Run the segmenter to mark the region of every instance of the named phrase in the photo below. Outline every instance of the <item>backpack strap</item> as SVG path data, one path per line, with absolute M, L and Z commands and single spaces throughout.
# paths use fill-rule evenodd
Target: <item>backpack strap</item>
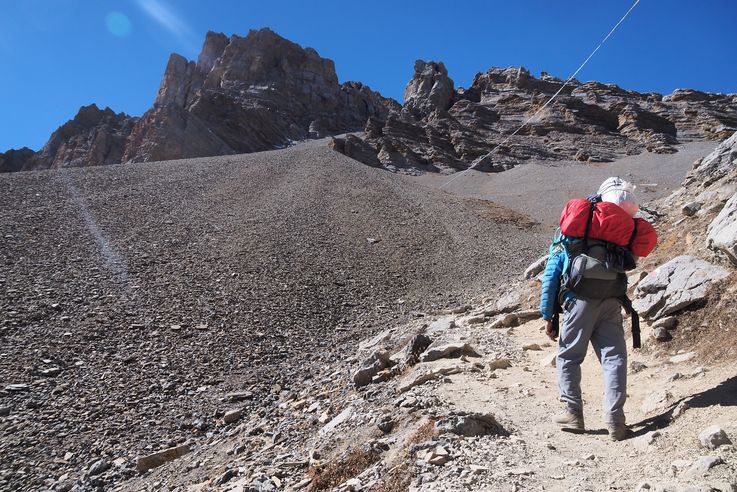
M 634 219 L 633 218 L 634 223 L 634 227 L 628 243 L 627 247 L 631 252 L 637 234 L 638 228 L 638 221 Z
M 640 329 L 639 316 L 637 312 L 633 308 L 631 300 L 625 295 L 618 299 L 622 304 L 625 310 L 631 317 L 631 328 L 633 343 L 633 348 L 637 349 L 641 348 L 641 334 Z
M 596 209 L 596 202 L 592 201 L 591 202 L 589 211 L 583 239 L 583 253 L 587 254 L 589 249 L 588 245 L 589 235 L 595 209 Z

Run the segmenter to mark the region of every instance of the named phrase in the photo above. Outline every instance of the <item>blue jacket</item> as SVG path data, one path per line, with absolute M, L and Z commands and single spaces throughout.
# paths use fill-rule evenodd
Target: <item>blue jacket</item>
M 568 270 L 569 259 L 567 251 L 567 246 L 574 241 L 580 241 L 580 239 L 567 237 L 557 230 L 553 242 L 549 248 L 549 258 L 546 264 L 543 276 L 541 294 L 540 311 L 544 320 L 551 320 L 555 312 L 555 305 L 558 301 L 558 294 L 560 289 L 562 274 Z M 576 296 L 570 291 L 565 294 L 566 300 Z

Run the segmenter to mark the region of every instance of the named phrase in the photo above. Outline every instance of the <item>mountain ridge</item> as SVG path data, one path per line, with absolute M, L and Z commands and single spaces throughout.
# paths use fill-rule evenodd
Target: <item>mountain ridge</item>
M 83 106 L 75 117 L 59 127 L 39 152 L 15 148 L 0 154 L 0 172 L 165 160 L 245 153 L 282 148 L 296 141 L 363 131 L 363 135 L 336 138 L 329 146 L 368 165 L 409 173 L 457 171 L 475 165 L 481 171 L 501 171 L 531 159 L 568 159 L 596 163 L 646 151 L 671 154 L 679 141 L 697 139 L 723 140 L 737 129 L 737 95 L 711 93 L 681 88 L 666 96 L 654 92 L 642 93 L 599 82 L 563 81 L 544 72 L 537 79 L 525 67 L 493 68 L 477 74 L 469 88 L 456 87 L 442 62 L 418 60 L 404 94 L 404 104 L 385 97 L 360 82 L 338 82 L 334 62 L 267 29 L 251 30 L 245 37 L 208 32 L 196 62 L 175 53 L 170 55 L 153 105 L 140 118 L 93 105 Z M 559 96 L 537 119 L 522 127 L 514 137 L 507 138 L 559 89 Z M 494 156 L 486 156 L 501 143 Z

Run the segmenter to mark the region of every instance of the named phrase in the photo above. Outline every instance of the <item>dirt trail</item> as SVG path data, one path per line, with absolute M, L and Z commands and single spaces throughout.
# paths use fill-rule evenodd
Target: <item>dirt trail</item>
M 630 349 L 630 364 L 635 361 L 648 367 L 634 373 L 630 369 L 626 412 L 633 435 L 621 442 L 610 442 L 601 418 L 603 388 L 599 364 L 591 349 L 583 366 L 582 392 L 584 396 L 587 431 L 582 434 L 562 432 L 549 419 L 563 408 L 558 398 L 555 368 L 540 363 L 556 352 L 556 344 L 548 340 L 540 330 L 541 321 L 532 321 L 510 331 L 509 338 L 518 348 L 537 343 L 543 350 L 526 350 L 520 362 L 507 369 L 494 371 L 495 379 L 480 378 L 475 372 L 450 376 L 449 381 L 437 387 L 437 396 L 452 403 L 455 410 L 474 412 L 491 412 L 519 439 L 526 444 L 527 454 L 515 465 L 527 473 L 520 473 L 514 481 L 526 489 L 563 491 L 576 490 L 631 490 L 644 480 L 652 483 L 715 484 L 737 474 L 737 456 L 732 448 L 715 452 L 726 462 L 704 475 L 674 470 L 673 463 L 683 459 L 682 467 L 687 468 L 697 457 L 716 454 L 700 447 L 697 435 L 711 424 L 721 424 L 728 432 L 737 430 L 737 397 L 735 393 L 737 373 L 733 365 L 703 367 L 692 361 L 676 363 Z M 653 392 L 669 392 L 668 399 L 646 413 L 642 407 Z M 679 418 L 669 422 L 670 413 L 679 401 L 691 399 L 690 408 Z M 647 444 L 647 432 L 658 431 L 651 444 Z M 441 490 L 445 484 L 436 483 L 432 490 Z

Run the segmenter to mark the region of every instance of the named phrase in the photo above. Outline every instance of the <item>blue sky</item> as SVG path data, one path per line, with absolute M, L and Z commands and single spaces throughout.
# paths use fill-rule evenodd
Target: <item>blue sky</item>
M 243 35 L 250 29 L 266 27 L 335 61 L 340 81 L 358 80 L 400 101 L 416 58 L 444 61 L 457 85 L 468 86 L 476 73 L 493 66 L 526 66 L 537 76 L 542 69 L 563 79 L 572 73 L 635 0 L 549 0 L 383 1 L 239 0 L 0 0 L 0 151 L 23 146 L 40 149 L 54 129 L 75 115 L 80 106 L 92 103 L 139 116 L 152 104 L 169 54 L 173 51 L 195 60 L 207 30 Z M 629 89 L 667 93 L 682 86 L 717 92 L 737 92 L 737 2 L 733 0 L 642 0 L 627 20 L 579 75 L 579 79 L 614 83 Z

